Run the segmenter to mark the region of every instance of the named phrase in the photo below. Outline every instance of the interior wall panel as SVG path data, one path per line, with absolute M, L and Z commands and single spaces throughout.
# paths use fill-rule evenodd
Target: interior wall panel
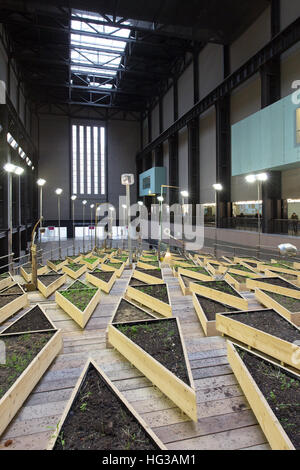
M 153 140 L 159 136 L 159 107 L 160 106 L 156 105 L 151 114 L 152 124 L 152 138 Z
M 290 24 L 297 19 L 300 15 L 300 4 L 299 0 L 281 0 L 281 29 L 284 29 Z
M 231 124 L 234 124 L 242 120 L 261 109 L 261 82 L 260 78 L 257 74 L 256 76 L 244 84 L 232 93 L 231 98 Z
M 174 111 L 173 94 L 173 87 L 171 87 L 168 91 L 163 98 L 163 130 L 165 130 L 169 127 L 170 127 L 173 122 Z
M 185 126 L 178 134 L 178 158 L 179 180 L 179 186 L 184 189 L 188 189 L 188 130 Z
M 290 50 L 281 57 L 281 96 L 284 97 L 291 94 L 294 90 L 292 88 L 292 83 L 297 80 L 300 81 L 300 42 Z
M 200 96 L 200 100 L 204 97 L 220 84 L 223 80 L 223 46 L 216 44 L 209 44 L 199 53 L 199 74 Z
M 178 79 L 178 116 L 180 117 L 186 112 L 193 106 L 193 64 L 190 64 L 184 72 Z
M 234 41 L 230 48 L 230 53 L 231 71 L 233 72 L 247 61 L 252 56 L 266 44 L 271 40 L 271 19 L 270 6 L 258 18 L 236 41 Z
M 214 202 L 214 191 L 211 186 L 216 182 L 216 120 L 215 109 L 212 108 L 200 118 L 200 170 L 200 179 L 199 183 L 200 187 L 200 203 L 210 203 Z

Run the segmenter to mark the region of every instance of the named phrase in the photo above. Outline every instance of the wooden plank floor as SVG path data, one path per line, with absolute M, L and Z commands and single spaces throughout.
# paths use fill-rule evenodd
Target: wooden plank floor
M 103 294 L 100 303 L 83 331 L 55 304 L 54 295 L 46 300 L 37 292 L 29 294 L 31 304 L 41 301 L 47 312 L 58 328 L 62 328 L 64 345 L 63 349 L 29 397 L 0 440 L 0 449 L 44 449 L 60 418 L 74 386 L 88 357 L 92 357 L 99 365 L 170 450 L 235 449 L 269 449 L 267 442 L 227 362 L 224 338 L 219 337 L 205 338 L 192 304 L 191 296 L 183 297 L 177 279 L 173 278 L 170 268 L 164 268 L 164 278 L 169 287 L 173 312 L 180 320 L 197 391 L 198 423 L 193 423 L 146 378 L 115 350 L 106 348 L 105 332 L 107 324 L 120 297 L 125 290 L 132 271 L 126 270 L 114 286 L 109 295 Z M 250 293 L 247 295 L 253 308 L 258 306 Z M 9 438 L 13 441 L 11 446 L 5 448 L 4 444 Z M 10 323 L 6 322 L 0 330 Z

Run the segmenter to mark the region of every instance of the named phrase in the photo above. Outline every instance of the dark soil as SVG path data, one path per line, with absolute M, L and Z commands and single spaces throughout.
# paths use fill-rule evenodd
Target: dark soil
M 174 374 L 184 382 L 189 385 L 190 385 L 181 342 L 177 326 L 176 319 L 164 320 L 138 323 L 134 325 L 115 325 L 119 330 Z
M 257 263 L 248 261 L 245 260 L 246 263 L 250 266 L 256 269 L 257 267 Z
M 1 294 L 0 297 L 0 308 L 4 307 L 5 306 L 14 300 L 20 297 L 18 296 L 20 295 L 15 294 L 17 295 L 12 294 L 8 295 Z
M 33 331 L 49 329 L 53 329 L 52 324 L 48 320 L 38 305 L 34 307 L 28 313 L 18 320 L 10 327 L 5 330 L 5 333 L 15 333 L 29 331 Z
M 46 274 L 44 275 L 38 276 L 38 279 L 43 285 L 47 287 L 62 276 L 61 274 Z
M 6 350 L 6 364 L 0 364 L 0 399 L 9 389 L 23 372 L 51 338 L 55 332 L 45 332 L 43 333 L 28 333 L 10 336 L 0 335 L 1 341 L 4 341 Z
M 49 260 L 52 264 L 57 265 L 65 261 L 65 259 L 60 259 L 56 260 Z
M 286 296 L 270 292 L 266 294 L 273 299 L 281 305 L 286 308 L 291 312 L 295 313 L 296 312 L 300 312 L 300 300 L 296 299 Z
M 243 275 L 233 273 L 229 272 L 228 274 L 240 283 L 246 283 L 247 278 L 250 278 L 247 274 Z
M 91 365 L 70 410 L 55 444 L 54 450 L 129 450 L 133 451 L 140 450 L 154 450 L 158 448 L 136 419 L 123 404 L 103 379 L 95 368 Z
M 7 295 L 14 294 L 23 295 L 24 292 L 18 284 L 12 286 L 7 288 L 0 293 L 0 295 Z
M 102 270 L 97 269 L 93 271 L 92 272 L 91 274 L 99 279 L 100 279 L 106 282 L 109 282 L 111 278 L 114 274 L 114 272 L 100 271 Z
M 134 269 L 137 271 L 142 272 L 144 273 L 160 279 L 162 279 L 162 276 L 161 269 L 153 269 L 146 270 L 142 268 L 138 268 L 138 267 Z
M 146 320 L 153 319 L 153 317 L 149 315 L 145 312 L 137 307 L 128 302 L 124 299 L 122 299 L 120 303 L 117 311 L 113 319 L 113 323 L 119 323 L 133 321 Z
M 78 254 L 76 255 L 68 255 L 68 258 L 73 259 L 75 259 L 79 257 L 81 255 Z
M 242 296 L 237 292 L 225 281 L 201 281 L 195 280 L 195 283 L 215 290 L 241 298 Z
M 289 282 L 279 278 L 280 277 L 269 278 L 266 277 L 259 279 L 257 277 L 256 281 L 274 285 L 295 290 L 300 290 L 300 288 Z M 263 291 L 263 286 L 262 289 Z
M 196 295 L 197 299 L 202 308 L 204 313 L 209 321 L 213 321 L 216 319 L 215 317 L 217 313 L 234 312 L 238 311 L 237 310 L 236 308 L 230 307 L 226 305 L 221 303 L 204 297 L 197 294 Z
M 32 272 L 32 265 L 30 264 L 28 265 L 23 265 L 22 267 L 25 272 L 29 274 Z M 37 264 L 37 270 L 38 270 L 44 267 L 42 264 Z
M 292 274 L 284 273 L 280 273 L 280 276 L 286 280 L 291 282 L 293 283 L 297 282 L 297 276 Z M 276 275 L 277 273 L 273 271 L 273 275 Z
M 75 289 L 71 289 L 63 291 L 60 291 L 60 295 L 61 294 L 78 308 L 79 310 L 84 311 L 85 309 L 96 293 L 98 289 L 94 289 L 90 288 L 91 289 L 81 289 L 83 290 Z
M 298 341 L 300 340 L 300 333 L 298 329 L 290 324 L 290 323 L 274 311 L 275 310 L 269 309 L 271 310 L 261 310 L 256 312 L 252 311 L 240 313 L 236 313 L 233 315 L 227 315 L 228 317 L 240 322 L 246 325 L 256 328 L 266 333 L 268 333 L 283 340 L 291 342 Z
M 138 286 L 136 288 L 144 293 L 164 302 L 169 304 L 169 300 L 166 285 L 162 284 L 161 284 L 156 285 Z
M 242 359 L 277 418 L 296 449 L 300 450 L 300 380 L 296 375 L 284 371 L 279 367 L 272 364 L 265 360 L 261 359 L 251 353 L 237 347 L 236 348 Z
M 79 271 L 78 270 L 82 268 L 82 265 L 75 263 L 70 263 L 66 266 L 70 269 L 75 272 Z
M 230 269 L 234 269 L 250 273 L 252 273 L 254 272 L 250 269 L 240 264 L 236 264 L 231 266 L 230 265 Z
M 129 284 L 129 286 L 147 286 L 148 284 L 142 281 L 138 280 L 134 278 L 131 278 Z

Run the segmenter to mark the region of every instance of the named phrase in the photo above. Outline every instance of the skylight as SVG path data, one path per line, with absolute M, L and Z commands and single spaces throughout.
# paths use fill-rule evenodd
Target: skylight
M 115 78 L 121 63 L 122 58 L 126 45 L 126 41 L 121 40 L 128 38 L 130 34 L 130 29 L 115 27 L 103 24 L 97 24 L 97 22 L 105 22 L 109 24 L 108 17 L 103 17 L 97 13 L 80 12 L 74 10 L 72 14 L 71 25 L 71 71 L 75 74 L 81 74 L 89 77 L 88 86 L 109 89 L 114 85 L 107 80 Z M 127 22 L 123 22 L 122 25 L 130 24 Z

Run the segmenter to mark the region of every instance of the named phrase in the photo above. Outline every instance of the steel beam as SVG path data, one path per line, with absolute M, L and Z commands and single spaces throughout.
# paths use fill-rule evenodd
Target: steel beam
M 216 183 L 220 183 L 223 187 L 223 191 L 217 191 L 217 200 L 216 215 L 217 227 L 222 227 L 222 221 L 231 216 L 231 135 L 230 106 L 230 95 L 227 95 L 218 101 L 215 106 L 216 112 Z
M 200 160 L 199 125 L 199 118 L 196 118 L 188 123 L 188 183 L 189 199 L 189 203 L 195 205 L 199 203 L 199 196 L 200 198 L 199 189 L 200 178 L 199 167 Z

